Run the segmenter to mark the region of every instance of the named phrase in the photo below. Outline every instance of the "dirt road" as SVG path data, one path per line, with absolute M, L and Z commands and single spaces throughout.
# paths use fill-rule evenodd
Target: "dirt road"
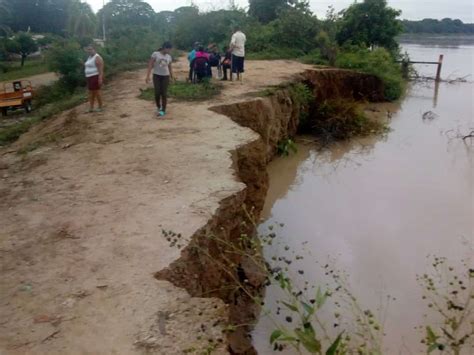
M 145 87 L 143 71 L 125 73 L 105 88 L 106 110 L 99 114 L 85 114 L 85 105 L 66 112 L 37 126 L 13 145 L 0 150 L 0 278 L 0 354 L 131 354 L 149 352 L 160 354 L 182 354 L 186 349 L 192 353 L 212 348 L 218 353 L 226 353 L 221 342 L 227 309 L 220 300 L 192 298 L 184 291 L 165 281 L 157 281 L 152 275 L 179 257 L 179 250 L 169 247 L 161 233 L 163 229 L 175 231 L 186 239 L 207 222 L 223 199 L 241 190 L 244 185 L 234 177 L 231 154 L 236 147 L 256 139 L 255 132 L 239 126 L 227 117 L 208 110 L 211 106 L 250 99 L 246 94 L 283 81 L 308 67 L 296 62 L 249 62 L 245 84 L 226 83 L 222 94 L 212 101 L 199 103 L 172 102 L 166 120 L 155 119 L 153 103 L 138 99 L 139 89 Z M 178 77 L 185 78 L 188 66 L 183 61 L 177 68 Z M 38 147 L 27 154 L 18 154 L 19 149 Z

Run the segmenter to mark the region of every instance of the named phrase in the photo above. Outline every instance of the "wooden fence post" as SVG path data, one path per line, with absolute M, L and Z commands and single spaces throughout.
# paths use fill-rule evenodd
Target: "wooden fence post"
M 441 72 L 443 61 L 444 56 L 442 53 L 439 57 L 437 72 L 436 76 L 436 80 L 438 83 L 441 79 Z

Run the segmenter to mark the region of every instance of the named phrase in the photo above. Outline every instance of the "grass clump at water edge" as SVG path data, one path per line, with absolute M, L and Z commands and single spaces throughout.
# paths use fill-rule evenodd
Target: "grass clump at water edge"
M 307 119 L 301 127 L 302 131 L 310 133 L 318 137 L 324 143 L 329 143 L 333 141 L 344 140 L 350 139 L 359 136 L 366 136 L 372 134 L 378 134 L 386 132 L 388 128 L 384 121 L 367 118 L 360 104 L 352 100 L 338 98 L 336 99 L 330 99 L 326 100 L 321 103 L 315 103 L 310 111 Z
M 194 84 L 181 81 L 177 81 L 170 85 L 168 94 L 170 98 L 182 101 L 204 101 L 212 98 L 218 95 L 221 90 L 221 86 L 209 81 L 197 84 Z M 151 101 L 154 100 L 154 88 L 150 88 L 141 91 L 140 98 L 142 99 Z

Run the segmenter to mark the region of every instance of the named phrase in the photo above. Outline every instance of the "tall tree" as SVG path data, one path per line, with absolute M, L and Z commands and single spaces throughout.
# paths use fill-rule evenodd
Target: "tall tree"
M 107 32 L 110 32 L 132 26 L 144 26 L 149 27 L 154 23 L 156 14 L 151 6 L 147 3 L 141 0 L 113 0 L 107 4 L 97 13 L 101 28 L 104 20 L 105 21 Z
M 8 52 L 17 54 L 21 56 L 21 66 L 23 67 L 26 59 L 29 55 L 37 51 L 38 47 L 36 43 L 31 36 L 27 33 L 21 33 L 17 35 L 12 39 L 9 39 L 6 43 L 6 48 Z
M 278 12 L 287 6 L 289 2 L 288 0 L 249 0 L 249 15 L 256 17 L 260 22 L 264 23 L 268 23 L 276 19 L 278 15 Z
M 343 12 L 342 18 L 339 30 L 337 34 L 337 39 L 340 44 L 348 42 L 369 47 L 379 46 L 391 49 L 398 47 L 395 37 L 402 32 L 402 26 L 398 18 L 402 12 L 387 6 L 387 0 L 365 0 L 361 3 L 355 3 L 345 10 Z
M 67 31 L 69 35 L 80 38 L 93 37 L 96 31 L 97 23 L 97 19 L 91 8 L 87 3 L 83 3 L 78 0 L 75 0 L 70 6 L 68 10 L 68 14 Z
M 309 2 L 306 0 L 249 0 L 249 15 L 256 17 L 261 23 L 268 23 L 274 20 L 278 17 L 280 11 L 285 10 L 292 7 L 303 12 L 310 13 L 309 6 Z
M 34 32 L 46 32 L 58 34 L 63 34 L 66 27 L 66 23 L 68 16 L 68 9 L 72 2 L 77 0 L 5 0 L 11 11 L 10 21 L 7 24 L 15 31 L 26 31 L 30 30 Z

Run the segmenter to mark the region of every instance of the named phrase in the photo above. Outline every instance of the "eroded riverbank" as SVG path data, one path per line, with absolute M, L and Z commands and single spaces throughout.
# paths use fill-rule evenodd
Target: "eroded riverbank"
M 391 117 L 390 132 L 383 138 L 373 137 L 338 143 L 322 151 L 303 143 L 296 155 L 276 160 L 269 165 L 270 184 L 264 214 L 266 221 L 259 229 L 265 234 L 269 225 L 284 223 L 285 227 L 277 232 L 282 247 L 288 246 L 302 255 L 310 255 L 307 259 L 292 263 L 289 271 L 297 280 L 302 279 L 297 270 L 305 270 L 304 279 L 323 287 L 330 282 L 322 265 L 328 263 L 347 272 L 349 284 L 363 307 L 375 309 L 385 325 L 384 351 L 388 354 L 399 353 L 422 353 L 424 349 L 420 342 L 425 334 L 425 329 L 414 329 L 415 325 L 439 324 L 443 320 L 431 314 L 416 279 L 417 274 L 429 272 L 432 267 L 428 254 L 447 257 L 454 266 L 464 270 L 461 259 L 472 260 L 474 240 L 474 160 L 473 142 L 460 137 L 474 127 L 473 84 L 469 82 L 455 84 L 423 82 L 410 87 L 406 98 L 398 110 L 394 107 L 388 109 Z M 472 73 L 472 47 L 452 48 L 436 47 L 430 49 L 418 44 L 411 52 L 413 59 L 429 59 L 422 54 L 434 57 L 441 53 L 446 54 L 445 76 L 450 78 L 463 77 Z M 271 320 L 263 316 L 253 335 L 260 354 L 270 354 L 269 335 L 275 327 Z M 279 291 L 268 289 L 266 306 L 281 324 L 287 324 L 284 311 L 280 316 L 275 316 Z M 341 327 L 333 328 L 334 312 L 329 305 L 329 310 L 323 314 L 323 319 L 336 335 Z M 283 255 L 284 250 L 267 246 L 265 256 Z M 429 75 L 431 67 L 421 68 L 422 74 Z M 386 308 L 387 294 L 392 296 Z
M 228 352 L 225 332 L 234 309 L 237 313 L 249 304 L 234 307 L 227 295 L 208 291 L 229 281 L 218 271 L 195 268 L 197 260 L 192 258 L 185 247 L 189 243 L 223 228 L 230 239 L 237 236 L 243 202 L 254 206 L 258 218 L 267 188 L 266 165 L 276 150 L 275 143 L 296 130 L 298 107 L 281 92 L 270 98 L 256 98 L 248 93 L 258 92 L 269 86 L 300 79 L 294 78 L 312 67 L 296 63 L 273 61 L 271 74 L 268 62 L 250 62 L 245 84 L 227 83 L 221 95 L 211 102 L 193 103 L 172 103 L 167 120 L 153 119 L 153 105 L 137 99 L 144 71 L 125 73 L 105 90 L 106 111 L 96 115 L 83 114 L 81 106 L 39 124 L 10 147 L 2 148 L 1 183 L 2 265 L 1 348 L 9 354 L 29 352 L 55 354 L 70 349 L 80 352 L 111 353 L 141 353 L 149 351 L 166 354 L 180 354 L 186 351 Z M 231 105 L 250 105 L 243 117 L 257 116 L 263 130 L 251 130 L 232 112 Z M 162 231 L 172 231 L 180 235 L 180 245 L 171 246 Z M 235 353 L 253 352 L 249 342 L 237 341 Z M 178 75 L 187 76 L 186 63 L 180 63 L 177 69 Z

